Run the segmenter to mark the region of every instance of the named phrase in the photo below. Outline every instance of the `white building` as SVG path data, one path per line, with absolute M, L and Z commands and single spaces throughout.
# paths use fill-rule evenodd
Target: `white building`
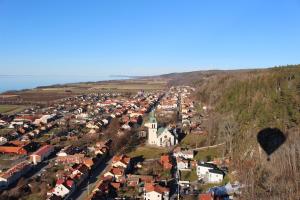
M 158 129 L 157 125 L 157 121 L 155 117 L 153 111 L 152 113 L 151 111 L 150 116 L 148 123 L 145 124 L 146 127 L 148 127 L 148 144 L 153 145 L 155 145 L 163 147 L 167 147 L 172 146 L 177 144 L 177 136 L 169 131 L 167 128 L 160 128 Z
M 173 155 L 175 158 L 180 157 L 186 159 L 191 159 L 189 160 L 193 159 L 194 155 L 194 154 L 193 150 L 191 150 L 181 149 L 180 147 L 176 147 L 173 151 Z
M 207 163 L 201 162 L 197 164 L 197 174 L 199 181 L 201 178 L 204 182 L 211 183 L 219 183 L 223 181 L 224 175 L 225 175 L 223 171 L 219 169 L 218 168 L 217 166 L 211 163 Z
M 208 175 L 208 177 L 207 182 L 210 183 L 219 183 L 223 181 L 224 176 L 224 172 L 222 170 L 214 169 L 210 169 Z
M 178 157 L 177 159 L 176 157 L 177 169 L 180 170 L 189 169 L 189 161 Z
M 199 164 L 198 162 L 197 169 L 197 175 L 199 179 L 203 178 L 208 175 L 209 171 L 209 170 L 214 169 L 218 168 L 217 167 L 217 166 L 211 163 L 200 162 Z
M 57 185 L 56 185 L 52 193 L 56 195 L 56 196 L 60 196 L 60 197 L 64 198 L 70 194 L 70 189 L 63 184 L 59 184 Z
M 169 198 L 169 189 L 158 185 L 146 185 L 145 187 L 144 196 L 144 200 L 168 200 Z

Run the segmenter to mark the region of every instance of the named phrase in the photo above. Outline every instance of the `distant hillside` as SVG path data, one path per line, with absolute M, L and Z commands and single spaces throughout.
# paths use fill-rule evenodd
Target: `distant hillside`
M 211 139 L 215 138 L 215 143 L 226 140 L 228 148 L 226 150 L 228 156 L 231 156 L 234 165 L 233 169 L 237 169 L 239 176 L 236 178 L 249 185 L 244 193 L 244 199 L 284 199 L 299 199 L 300 195 L 300 119 L 300 65 L 291 65 L 265 69 L 261 69 L 241 71 L 192 72 L 188 73 L 165 75 L 171 78 L 170 84 L 186 84 L 193 85 L 197 90 L 196 98 L 199 104 L 211 106 L 210 118 L 205 125 L 209 130 Z M 264 128 L 279 128 L 287 137 L 287 141 L 276 151 L 271 156 L 271 161 L 266 161 L 266 154 L 259 148 L 259 144 L 256 140 L 257 133 Z

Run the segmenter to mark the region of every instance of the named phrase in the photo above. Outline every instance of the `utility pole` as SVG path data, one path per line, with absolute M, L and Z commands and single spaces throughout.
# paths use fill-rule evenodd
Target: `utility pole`
M 88 197 L 90 193 L 90 191 L 89 193 L 90 188 L 89 184 L 90 186 L 89 182 L 89 178 L 88 180 Z
M 177 167 L 177 200 L 179 200 L 180 196 L 179 195 L 179 188 L 180 190 L 179 185 L 179 171 Z

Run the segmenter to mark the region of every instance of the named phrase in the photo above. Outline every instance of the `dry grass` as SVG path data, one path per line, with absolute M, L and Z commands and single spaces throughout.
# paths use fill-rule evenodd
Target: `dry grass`
M 190 148 L 195 148 L 204 146 L 205 143 L 207 138 L 207 135 L 193 134 L 192 133 L 187 135 L 186 135 L 182 141 L 180 142 L 180 146 Z
M 144 159 L 153 159 L 160 158 L 160 157 L 163 153 L 167 153 L 167 149 L 163 148 L 156 147 L 142 146 L 140 147 L 138 147 L 133 151 L 128 154 L 131 157 L 136 157 L 143 156 Z

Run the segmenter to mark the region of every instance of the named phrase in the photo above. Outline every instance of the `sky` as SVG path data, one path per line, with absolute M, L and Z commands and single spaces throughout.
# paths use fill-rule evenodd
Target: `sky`
M 63 76 L 67 75 L 78 76 L 140 75 L 150 75 L 185 71 L 215 69 L 227 69 L 269 67 L 276 65 L 295 64 L 300 63 L 300 0 L 218 0 L 105 0 L 25 0 L 0 0 L 0 75 L 20 75 Z

